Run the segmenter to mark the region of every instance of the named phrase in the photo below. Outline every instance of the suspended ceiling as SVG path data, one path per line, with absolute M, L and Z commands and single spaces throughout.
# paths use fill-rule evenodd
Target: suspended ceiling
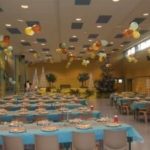
M 130 45 L 132 43 L 137 42 L 137 40 L 130 38 L 122 37 L 122 31 L 127 28 L 132 21 L 136 21 L 139 25 L 139 29 L 142 35 L 139 40 L 149 35 L 150 27 L 150 15 L 146 16 L 142 15 L 145 13 L 150 13 L 150 0 L 121 0 L 118 2 L 114 2 L 111 0 L 0 0 L 0 34 L 6 35 L 10 35 L 11 39 L 11 44 L 14 48 L 14 54 L 20 54 L 26 56 L 26 60 L 31 61 L 35 61 L 44 60 L 48 57 L 51 56 L 55 62 L 59 62 L 62 60 L 66 59 L 66 56 L 61 54 L 61 55 L 56 52 L 56 50 L 61 42 L 65 42 L 72 52 L 78 56 L 84 57 L 85 53 L 84 47 L 90 45 L 93 41 L 100 40 L 107 40 L 110 44 L 104 49 L 113 56 L 114 55 Z M 28 36 L 24 34 L 24 28 L 35 23 L 40 24 L 42 28 L 41 32 L 32 36 Z M 36 58 L 33 57 L 33 53 L 30 51 L 37 51 L 40 57 Z M 27 5 L 30 7 L 27 9 L 21 8 L 21 5 Z M 82 21 L 76 21 L 76 18 L 82 18 Z M 6 24 L 11 24 L 11 27 L 6 27 L 5 23 Z M 102 26 L 101 28 L 97 28 L 97 25 Z M 77 36 L 77 38 L 72 38 L 73 35 Z M 21 42 L 22 39 L 25 42 Z

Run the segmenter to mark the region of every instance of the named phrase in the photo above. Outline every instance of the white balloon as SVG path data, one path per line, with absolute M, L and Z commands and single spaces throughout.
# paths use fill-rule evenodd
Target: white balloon
M 102 47 L 103 46 L 107 46 L 108 45 L 108 41 L 104 40 L 101 40 Z
M 138 23 L 134 22 L 133 21 L 130 25 L 129 29 L 136 30 L 137 30 L 139 26 Z

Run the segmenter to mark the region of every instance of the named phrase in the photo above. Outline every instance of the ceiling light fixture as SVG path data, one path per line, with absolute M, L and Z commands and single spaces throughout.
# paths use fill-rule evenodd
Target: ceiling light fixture
M 123 43 L 122 45 L 121 43 L 120 47 L 124 47 Z
M 97 28 L 102 28 L 102 26 L 101 25 L 97 25 Z
M 111 0 L 114 2 L 119 2 L 121 0 Z
M 18 22 L 25 22 L 21 19 L 17 19 Z
M 47 45 L 45 43 L 41 43 L 42 47 L 43 46 Z
M 148 16 L 150 14 L 148 13 L 143 13 L 143 16 Z
M 115 43 L 112 41 L 109 43 L 112 45 Z
M 11 24 L 5 24 L 6 27 L 11 27 Z
M 72 38 L 77 38 L 77 36 L 75 35 L 73 35 Z
M 74 20 L 78 21 L 82 21 L 82 18 L 77 18 Z
M 92 39 L 87 40 L 90 42 L 92 42 Z
M 29 7 L 28 5 L 21 5 L 21 8 L 26 9 L 30 8 Z
M 26 41 L 23 39 L 19 41 L 24 42 Z

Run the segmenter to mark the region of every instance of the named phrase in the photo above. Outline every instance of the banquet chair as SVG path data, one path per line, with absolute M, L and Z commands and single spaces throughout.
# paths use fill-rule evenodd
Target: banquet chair
M 35 135 L 35 150 L 59 150 L 59 148 L 60 150 L 59 145 L 57 137 L 53 135 L 54 136 L 49 136 L 39 135 Z
M 35 117 L 35 122 L 44 120 L 48 120 L 47 116 L 39 115 Z
M 3 141 L 4 145 L 3 146 L 3 150 L 24 150 L 24 146 L 22 141 L 21 138 L 17 137 L 14 137 L 10 136 L 12 137 L 8 136 L 3 136 Z
M 103 150 L 128 150 L 128 148 L 127 135 L 125 131 L 117 131 L 105 130 L 104 133 L 103 146 Z
M 139 117 L 143 116 L 144 118 L 145 123 L 147 123 L 150 116 L 150 104 L 147 104 L 145 109 L 139 109 L 137 113 L 137 120 L 139 120 Z
M 12 120 L 14 121 L 19 121 L 24 123 L 28 123 L 27 117 L 22 115 L 23 116 L 19 116 L 15 117 L 16 118 Z
M 97 149 L 96 145 L 96 141 L 95 136 L 93 133 L 87 133 L 73 132 L 72 139 L 72 150 L 95 150 Z

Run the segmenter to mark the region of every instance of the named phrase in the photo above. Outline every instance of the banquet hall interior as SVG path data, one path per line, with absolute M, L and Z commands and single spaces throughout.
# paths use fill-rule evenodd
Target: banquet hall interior
M 150 63 L 150 0 L 47 0 L 0 0 L 0 150 L 150 150 L 150 71 L 149 67 Z

